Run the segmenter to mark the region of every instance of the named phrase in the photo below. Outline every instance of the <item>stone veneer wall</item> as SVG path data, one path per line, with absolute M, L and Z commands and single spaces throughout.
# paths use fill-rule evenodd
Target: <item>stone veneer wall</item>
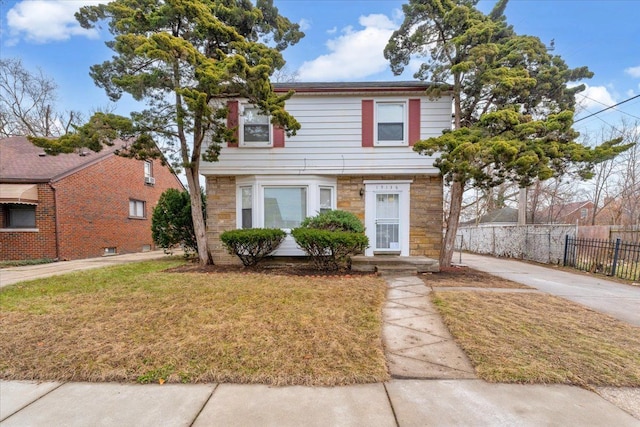
M 443 204 L 442 181 L 440 177 L 419 175 L 406 177 L 388 176 L 338 176 L 337 181 L 337 209 L 348 211 L 353 213 L 364 222 L 365 202 L 364 196 L 360 196 L 360 190 L 364 188 L 364 180 L 388 180 L 409 179 L 413 180 L 410 190 L 411 197 L 410 208 L 410 219 L 412 225 L 410 231 L 410 256 L 425 256 L 438 259 L 442 242 Z M 216 264 L 240 264 L 237 257 L 229 255 L 219 239 L 219 235 L 224 231 L 236 228 L 236 192 L 235 177 L 223 176 L 207 176 L 207 236 L 211 253 Z
M 230 255 L 226 250 L 219 238 L 220 234 L 224 231 L 228 230 L 232 230 L 236 228 L 236 181 L 234 176 L 207 176 L 206 186 L 207 190 L 207 237 L 209 248 L 215 264 L 241 264 L 240 260 L 234 255 Z
M 337 193 L 338 197 L 337 208 L 354 213 L 364 222 L 365 202 L 364 196 L 360 196 L 360 190 L 364 188 L 364 180 L 413 180 L 410 189 L 410 219 L 411 223 L 410 236 L 410 256 L 426 256 L 438 260 L 442 243 L 443 205 L 442 179 L 438 176 L 417 175 L 419 176 L 344 176 L 338 177 Z

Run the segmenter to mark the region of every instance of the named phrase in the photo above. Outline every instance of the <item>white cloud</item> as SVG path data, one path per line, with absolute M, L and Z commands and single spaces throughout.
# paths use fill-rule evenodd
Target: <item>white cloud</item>
M 626 73 L 633 77 L 638 78 L 640 78 L 640 66 L 635 66 L 637 67 L 631 67 L 624 70 L 625 72 Z
M 8 43 L 15 44 L 21 39 L 37 43 L 66 40 L 73 36 L 79 35 L 91 38 L 98 38 L 98 31 L 82 29 L 75 19 L 74 14 L 81 6 L 98 4 L 102 1 L 94 0 L 78 0 L 74 1 L 56 0 L 25 0 L 16 4 L 7 13 L 6 17 L 10 38 Z
M 330 53 L 320 56 L 313 60 L 303 63 L 299 71 L 301 81 L 327 81 L 346 80 L 362 78 L 381 72 L 389 65 L 383 54 L 384 48 L 397 25 L 385 15 L 379 14 L 372 14 L 359 17 L 359 23 L 364 29 L 356 30 L 351 26 L 343 28 L 340 36 L 327 41 L 326 45 Z
M 337 28 L 335 25 L 334 27 L 326 31 L 329 34 L 335 34 L 337 32 Z
M 606 86 L 587 86 L 584 91 L 577 93 L 577 105 L 585 109 L 595 108 L 599 109 L 616 104 L 614 97 Z
M 305 31 L 311 28 L 311 25 L 312 21 L 304 18 L 301 18 L 299 22 L 300 30 Z

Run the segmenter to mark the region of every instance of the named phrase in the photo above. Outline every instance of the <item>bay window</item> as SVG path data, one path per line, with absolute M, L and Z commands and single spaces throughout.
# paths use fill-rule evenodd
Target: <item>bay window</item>
M 276 228 L 283 229 L 288 233 L 292 229 L 298 227 L 306 217 L 311 216 L 334 209 L 336 205 L 336 179 L 317 176 L 311 176 L 293 179 L 285 176 L 251 176 L 236 179 L 236 222 L 238 228 Z M 305 254 L 296 245 L 292 237 L 289 234 L 276 253 L 278 255 L 293 256 Z

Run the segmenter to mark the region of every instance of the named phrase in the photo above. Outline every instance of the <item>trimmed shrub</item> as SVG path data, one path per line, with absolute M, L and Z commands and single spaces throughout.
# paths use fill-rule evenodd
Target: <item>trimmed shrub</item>
M 334 210 L 322 213 L 314 217 L 306 218 L 298 228 L 293 229 L 291 233 L 297 243 L 310 257 L 315 267 L 322 270 L 338 270 L 341 265 L 346 266 L 350 255 L 361 253 L 367 248 L 369 244 L 364 227 L 358 218 L 354 214 L 344 211 Z
M 227 249 L 229 253 L 238 256 L 245 267 L 255 265 L 272 252 L 280 245 L 286 236 L 285 232 L 279 229 L 241 229 L 226 231 L 220 235 L 220 239 Z
M 338 210 L 332 210 L 317 215 L 313 217 L 307 217 L 300 225 L 301 228 L 309 228 L 333 231 L 340 231 L 360 233 L 364 233 L 365 229 L 362 223 L 357 216 L 349 212 Z

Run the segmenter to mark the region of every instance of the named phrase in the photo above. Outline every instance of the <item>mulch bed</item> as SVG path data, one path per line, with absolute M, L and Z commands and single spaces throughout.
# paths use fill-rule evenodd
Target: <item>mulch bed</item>
M 314 277 L 337 276 L 362 276 L 375 275 L 375 273 L 365 272 L 358 272 L 347 269 L 343 269 L 332 271 L 316 270 L 312 265 L 305 263 L 278 263 L 274 264 L 262 263 L 254 266 L 246 267 L 239 265 L 209 265 L 203 266 L 197 263 L 192 263 L 165 270 L 168 272 L 213 274 L 220 273 L 254 273 L 293 276 L 310 276 Z

